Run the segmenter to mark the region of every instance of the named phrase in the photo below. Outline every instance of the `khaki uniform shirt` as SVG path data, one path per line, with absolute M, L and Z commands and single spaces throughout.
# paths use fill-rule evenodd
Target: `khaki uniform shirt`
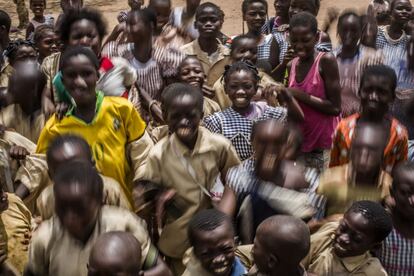
M 58 53 L 54 53 L 51 55 L 45 58 L 42 63 L 41 68 L 43 72 L 46 76 L 46 84 L 45 89 L 51 91 L 52 99 L 52 101 L 57 101 L 58 99 L 56 94 L 54 93 L 55 89 L 53 84 L 53 80 L 56 75 L 58 72 L 61 54 L 59 51 Z
M 112 178 L 100 175 L 103 181 L 103 205 L 109 205 L 119 207 L 132 211 L 132 208 L 122 189 L 120 185 L 117 181 Z M 55 202 L 53 190 L 53 186 L 50 185 L 44 189 L 40 195 L 37 200 L 37 209 L 43 221 L 52 217 L 55 213 L 54 206 L 55 206 Z
M 6 62 L 1 68 L 0 71 L 0 87 L 8 87 L 8 84 L 10 76 L 13 74 L 14 70 L 14 69 L 10 64 Z
M 379 259 L 372 257 L 367 251 L 365 254 L 358 256 L 344 258 L 340 258 L 335 255 L 332 245 L 334 233 L 339 225 L 338 221 L 325 224 L 318 232 L 317 232 L 311 236 L 311 248 L 309 254 L 302 262 L 302 263 L 309 273 L 314 273 L 321 276 L 338 276 L 342 275 L 363 276 L 375 276 L 388 275 L 381 265 Z
M 45 124 L 45 117 L 41 110 L 36 111 L 33 115 L 29 116 L 26 115 L 18 104 L 13 104 L 6 107 L 0 111 L 0 123 L 6 127 L 13 130 L 32 141 L 33 143 L 37 143 L 40 134 Z
M 384 171 L 381 172 L 377 186 L 378 187 L 357 186 L 353 187 L 347 183 L 349 183 L 349 164 L 341 166 L 330 168 L 321 175 L 320 182 L 317 191 L 318 194 L 322 194 L 327 198 L 326 211 L 327 216 L 335 214 L 343 214 L 350 206 L 353 202 L 361 200 L 366 200 L 379 201 L 390 194 L 389 192 L 392 182 L 392 177 Z
M 223 77 L 221 76 L 214 84 L 213 89 L 215 92 L 215 97 L 214 99 L 219 105 L 222 110 L 232 106 L 232 103 L 226 92 L 225 93 Z M 265 88 L 271 85 L 275 85 L 278 89 L 282 89 L 283 85 L 280 84 L 275 81 L 267 74 L 265 72 L 259 71 L 259 74 L 260 80 L 258 84 L 259 89 L 258 94 L 261 94 L 261 91 Z
M 29 249 L 29 261 L 28 268 L 36 275 L 48 275 L 71 276 L 75 275 L 80 276 L 87 275 L 87 265 L 91 249 L 99 236 L 105 233 L 113 231 L 124 231 L 129 232 L 134 235 L 141 244 L 142 254 L 142 264 L 144 263 L 151 246 L 151 242 L 147 232 L 146 223 L 134 214 L 126 210 L 110 206 L 103 206 L 97 220 L 95 228 L 86 244 L 83 244 L 71 236 L 61 225 L 59 219 L 55 216 L 41 224 L 38 229 L 34 232 Z
M 230 64 L 230 50 L 226 47 L 220 43 L 219 43 L 217 51 L 210 56 L 205 52 L 201 49 L 197 39 L 181 47 L 181 51 L 182 51 L 188 56 L 193 56 L 197 57 L 200 61 L 202 65 L 204 71 L 207 76 L 207 85 L 212 87 L 217 80 L 221 77 L 224 72 L 224 69 L 226 65 Z
M 184 251 L 190 247 L 187 235 L 187 229 L 188 223 L 192 216 L 200 210 L 211 207 L 211 200 L 207 194 L 213 187 L 217 178 L 221 173 L 225 175 L 230 168 L 240 163 L 236 153 L 231 143 L 221 135 L 213 134 L 203 127 L 199 127 L 197 140 L 194 148 L 192 151 L 182 144 L 175 134 L 165 137 L 157 143 L 148 155 L 147 163 L 144 172 L 135 180 L 148 181 L 176 191 L 176 195 L 171 205 L 175 205 L 183 213 L 177 216 L 170 207 L 166 209 L 166 221 L 159 240 L 159 248 L 166 256 L 174 258 L 182 258 Z
M 8 209 L 1 213 L 1 218 L 4 224 L 7 233 L 8 239 L 7 245 L 8 249 L 8 259 L 11 264 L 22 274 L 24 269 L 28 261 L 28 245 L 24 245 L 23 242 L 29 243 L 29 238 L 25 237 L 25 233 L 29 234 L 32 230 L 32 216 L 30 212 L 24 204 L 22 200 L 14 194 L 8 193 L 8 197 L 9 205 Z

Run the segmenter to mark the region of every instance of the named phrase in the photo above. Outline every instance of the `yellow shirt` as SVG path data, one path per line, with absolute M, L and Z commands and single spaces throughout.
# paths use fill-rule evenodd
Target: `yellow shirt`
M 181 210 L 183 214 L 177 217 L 171 209 L 167 208 L 166 213 L 166 222 L 161 234 L 159 242 L 159 248 L 165 255 L 174 258 L 181 258 L 186 250 L 190 247 L 187 235 L 187 229 L 188 223 L 192 216 L 200 210 L 211 207 L 211 200 L 203 191 L 201 187 L 209 192 L 213 187 L 216 180 L 220 173 L 225 174 L 232 167 L 240 163 L 236 152 L 231 143 L 221 135 L 213 134 L 203 127 L 199 127 L 198 137 L 194 148 L 192 151 L 182 144 L 175 134 L 165 137 L 159 141 L 149 153 L 147 163 L 143 172 L 136 180 L 147 181 L 160 185 L 166 188 L 173 188 L 177 193 L 174 199 L 175 206 Z M 193 173 L 190 173 L 189 166 L 191 166 Z M 185 162 L 186 166 L 182 163 Z
M 132 208 L 121 188 L 118 182 L 112 178 L 101 175 L 103 182 L 103 205 L 109 205 L 123 208 L 128 210 L 132 210 Z M 54 208 L 55 202 L 53 190 L 53 185 L 48 185 L 50 186 L 46 187 L 37 199 L 37 209 L 43 221 L 52 217 L 55 212 Z
M 98 93 L 97 102 L 97 111 L 95 117 L 91 123 L 86 123 L 74 115 L 70 115 L 58 121 L 55 115 L 49 119 L 39 138 L 37 149 L 37 153 L 45 153 L 49 145 L 55 137 L 64 134 L 75 134 L 79 135 L 85 139 L 91 147 L 97 168 L 101 173 L 117 180 L 121 185 L 130 202 L 132 203 L 132 187 L 129 179 L 131 171 L 126 152 L 127 145 L 143 136 L 146 125 L 132 105 L 128 100 L 120 97 L 103 97 L 101 105 L 98 106 L 99 101 L 102 94 Z
M 10 129 L 12 129 L 18 133 L 32 141 L 33 143 L 37 143 L 40 134 L 45 124 L 45 117 L 41 110 L 36 111 L 33 115 L 29 116 L 26 115 L 18 104 L 13 104 L 6 107 L 0 111 L 0 124 Z
M 28 246 L 29 238 L 25 236 L 25 232 L 29 234 L 32 230 L 32 216 L 30 212 L 24 204 L 22 200 L 14 194 L 8 193 L 9 206 L 7 210 L 1 213 L 1 218 L 4 224 L 7 233 L 8 239 L 7 245 L 8 249 L 8 259 L 11 264 L 22 274 L 24 269 L 28 261 Z M 23 244 L 25 241 L 27 244 Z
M 29 259 L 28 268 L 36 275 L 83 276 L 87 276 L 87 266 L 91 249 L 99 236 L 105 233 L 113 231 L 124 231 L 133 234 L 141 244 L 142 255 L 141 264 L 144 264 L 151 247 L 151 242 L 147 231 L 147 227 L 146 223 L 134 214 L 124 209 L 108 206 L 103 206 L 100 213 L 95 227 L 89 239 L 86 244 L 82 244 L 71 236 L 61 225 L 59 219 L 55 216 L 48 220 L 43 222 L 34 233 L 29 248 Z
M 197 57 L 200 61 L 202 65 L 204 71 L 207 76 L 207 80 L 206 84 L 211 87 L 212 87 L 217 80 L 221 77 L 224 72 L 224 69 L 226 65 L 230 64 L 230 50 L 219 42 L 218 47 L 216 52 L 209 56 L 208 54 L 201 49 L 197 39 L 181 47 L 181 51 L 182 51 L 188 56 L 193 56 Z
M 381 172 L 377 186 L 377 187 L 356 186 L 354 187 L 348 185 L 349 171 L 349 165 L 345 165 L 341 166 L 335 167 L 328 169 L 321 175 L 317 193 L 323 195 L 327 198 L 326 211 L 326 215 L 329 216 L 335 214 L 343 214 L 350 206 L 353 202 L 361 200 L 366 200 L 379 201 L 390 194 L 390 189 L 392 182 L 392 177 L 384 171 Z
M 381 265 L 379 259 L 372 257 L 367 251 L 365 254 L 358 256 L 344 258 L 340 258 L 335 255 L 332 245 L 333 240 L 333 236 L 339 224 L 338 222 L 332 222 L 326 224 L 317 232 L 311 236 L 311 246 L 309 254 L 302 262 L 306 270 L 310 273 L 315 273 L 316 275 L 325 276 L 350 275 L 355 276 L 383 276 L 388 275 Z

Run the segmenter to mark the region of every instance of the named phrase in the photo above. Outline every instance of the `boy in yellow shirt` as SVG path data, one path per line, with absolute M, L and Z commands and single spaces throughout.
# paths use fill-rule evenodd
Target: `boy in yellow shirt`
M 91 49 L 77 46 L 66 51 L 61 58 L 62 78 L 63 84 L 72 99 L 72 105 L 64 118 L 59 121 L 56 115 L 49 119 L 39 138 L 37 149 L 37 153 L 45 153 L 51 141 L 57 136 L 67 133 L 71 133 L 79 135 L 85 139 L 91 147 L 98 170 L 103 174 L 118 180 L 128 198 L 132 204 L 132 188 L 130 184 L 131 170 L 127 154 L 127 146 L 144 136 L 146 125 L 138 113 L 126 99 L 119 97 L 104 97 L 102 93 L 96 90 L 96 86 L 99 76 L 99 61 Z
M 218 177 L 224 180 L 228 170 L 240 162 L 234 149 L 230 142 L 220 135 L 213 134 L 204 128 L 199 126 L 203 113 L 203 96 L 198 90 L 190 85 L 177 83 L 171 85 L 164 90 L 162 98 L 163 111 L 170 131 L 172 135 L 165 137 L 156 144 L 149 154 L 147 162 L 142 174 L 134 180 L 140 181 L 137 189 L 147 186 L 148 182 L 161 186 L 168 191 L 162 194 L 157 204 L 158 223 L 161 224 L 161 215 L 164 211 L 164 206 L 167 202 L 165 221 L 159 240 L 159 248 L 167 258 L 176 275 L 181 275 L 184 270 L 181 260 L 186 250 L 190 247 L 186 230 L 190 219 L 197 211 L 212 207 L 212 190 Z

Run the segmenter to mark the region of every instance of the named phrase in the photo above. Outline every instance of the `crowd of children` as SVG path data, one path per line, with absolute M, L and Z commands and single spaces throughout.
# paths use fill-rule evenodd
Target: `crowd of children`
M 414 276 L 414 95 L 414 11 L 410 0 L 373 0 L 362 14 L 355 10 L 331 11 L 326 26 L 318 27 L 319 0 L 243 0 L 241 5 L 243 34 L 227 36 L 222 31 L 226 16 L 217 3 L 197 0 L 187 0 L 184 7 L 173 7 L 171 0 L 127 0 L 130 10 L 120 11 L 117 24 L 109 36 L 104 14 L 78 0 L 60 0 L 62 12 L 56 20 L 49 13 L 47 0 L 29 0 L 29 6 L 34 18 L 29 21 L 21 14 L 20 27 L 26 27 L 26 39 L 10 39 L 11 17 L 0 9 L 0 275 L 61 275 L 232 276 L 377 275 Z M 333 44 L 326 30 L 337 20 L 338 45 Z M 271 4 L 275 7 L 276 16 L 268 18 Z

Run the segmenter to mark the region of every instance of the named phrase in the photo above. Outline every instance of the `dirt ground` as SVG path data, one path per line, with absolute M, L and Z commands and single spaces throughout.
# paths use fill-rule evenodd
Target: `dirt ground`
M 220 5 L 226 15 L 223 30 L 225 34 L 232 35 L 241 34 L 242 28 L 241 6 L 242 0 L 210 0 L 213 2 Z M 127 0 L 85 0 L 86 6 L 97 8 L 106 14 L 105 16 L 111 29 L 117 23 L 116 20 L 119 11 L 127 9 Z M 351 8 L 359 10 L 365 10 L 370 0 L 322 0 L 320 13 L 318 17 L 320 24 L 324 21 L 328 7 L 334 7 L 340 10 Z M 13 22 L 13 26 L 17 26 L 18 24 L 15 5 L 14 5 L 13 0 L 0 0 L 0 8 L 5 10 L 12 16 Z M 56 19 L 59 12 L 60 13 L 59 0 L 47 0 L 48 8 L 48 12 L 54 14 Z M 185 4 L 185 0 L 172 0 L 175 7 Z M 269 16 L 273 16 L 274 12 L 273 5 L 270 5 Z M 334 29 L 331 36 L 335 41 Z M 29 0 L 26 0 L 26 6 L 28 7 Z M 268 3 L 273 3 L 273 0 L 269 0 Z

